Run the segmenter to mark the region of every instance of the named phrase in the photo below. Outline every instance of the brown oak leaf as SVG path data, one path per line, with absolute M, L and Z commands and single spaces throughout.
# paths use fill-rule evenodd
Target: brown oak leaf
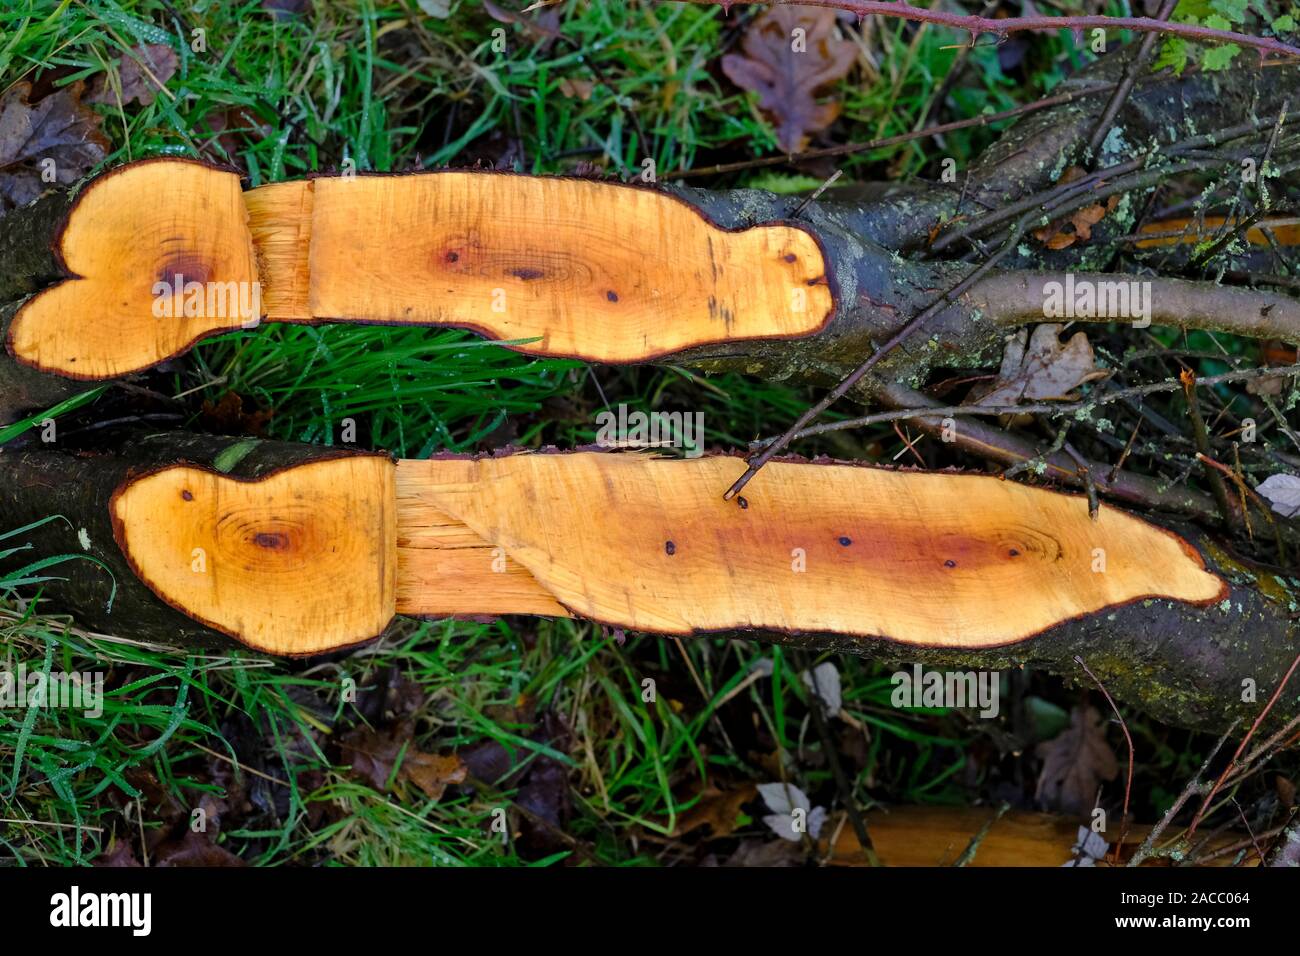
M 840 115 L 840 101 L 817 102 L 824 90 L 847 75 L 857 57 L 856 46 L 835 36 L 836 16 L 833 10 L 785 4 L 763 12 L 751 22 L 741 41 L 742 54 L 726 54 L 720 63 L 726 76 L 740 88 L 759 94 L 759 106 L 773 121 L 779 145 L 787 153 L 799 152 L 806 146 L 811 133 L 823 131 Z
M 699 794 L 699 802 L 693 807 L 680 815 L 673 835 L 678 837 L 707 826 L 714 837 L 729 837 L 738 827 L 742 806 L 755 798 L 757 794 L 756 784 L 746 783 L 733 789 L 723 790 L 710 785 Z
M 180 836 L 167 839 L 156 847 L 151 862 L 155 867 L 242 867 L 246 865 L 242 859 L 215 843 L 209 834 L 196 832 L 186 827 Z
M 41 98 L 34 103 L 30 102 L 31 84 L 24 81 L 15 84 L 0 97 L 0 216 L 7 209 L 31 202 L 52 186 L 72 184 L 84 176 L 105 157 L 109 143 L 100 129 L 101 118 L 81 103 L 82 84 L 77 82 Z
M 352 771 L 367 780 L 380 792 L 386 791 L 394 765 L 399 765 L 396 780 L 410 782 L 433 800 L 439 800 L 448 785 L 464 783 L 469 769 L 457 755 L 443 756 L 421 752 L 410 744 L 413 728 L 409 721 L 401 721 L 388 730 L 377 731 L 363 725 L 348 732 L 340 741 L 340 746 L 350 753 Z
M 1034 231 L 1033 236 L 1051 250 L 1065 249 L 1076 243 L 1091 239 L 1091 229 L 1119 204 L 1119 195 L 1109 197 L 1104 203 L 1096 203 L 1079 209 Z M 1072 165 L 1064 171 L 1058 181 L 1058 185 L 1066 184 L 1084 175 L 1084 169 Z
M 1021 401 L 1071 400 L 1077 397 L 1073 390 L 1088 382 L 1105 377 L 1110 373 L 1096 366 L 1094 352 L 1085 334 L 1079 331 L 1064 343 L 1060 341 L 1061 325 L 1046 323 L 1035 326 L 1031 336 L 1024 330 L 1009 338 L 997 378 L 989 390 L 973 398 L 973 404 L 990 406 L 1013 405 Z
M 1097 710 L 1089 706 L 1074 708 L 1071 713 L 1071 725 L 1054 738 L 1038 745 L 1037 752 L 1044 762 L 1037 783 L 1036 798 L 1045 809 L 1084 814 L 1093 808 L 1100 782 L 1114 780 L 1119 772 L 1118 759 L 1106 739 L 1104 726 Z

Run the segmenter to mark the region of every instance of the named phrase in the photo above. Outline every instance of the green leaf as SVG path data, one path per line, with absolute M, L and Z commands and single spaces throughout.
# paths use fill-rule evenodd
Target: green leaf
M 224 474 L 229 472 L 261 443 L 259 439 L 247 439 L 231 445 L 224 449 L 214 457 L 212 464 L 213 469 Z
M 1270 26 L 1274 33 L 1290 33 L 1296 30 L 1296 20 L 1290 15 L 1285 15 L 1273 20 Z
M 1220 15 L 1215 14 L 1206 18 L 1203 25 L 1212 29 L 1230 31 L 1232 30 L 1232 24 L 1227 19 Z
M 1188 60 L 1187 44 L 1183 39 L 1176 37 L 1166 37 L 1163 42 L 1160 53 L 1153 65 L 1153 70 L 1157 71 L 1167 68 L 1172 69 L 1175 74 L 1180 76 L 1187 66 Z
M 1182 22 L 1198 23 L 1200 19 L 1210 15 L 1213 11 L 1210 0 L 1179 0 L 1171 19 Z
M 1201 68 L 1207 71 L 1220 71 L 1226 69 L 1241 48 L 1236 44 L 1230 44 L 1209 48 L 1201 59 Z
M 1213 10 L 1221 14 L 1231 22 L 1240 24 L 1244 22 L 1249 0 L 1210 0 L 1210 5 Z

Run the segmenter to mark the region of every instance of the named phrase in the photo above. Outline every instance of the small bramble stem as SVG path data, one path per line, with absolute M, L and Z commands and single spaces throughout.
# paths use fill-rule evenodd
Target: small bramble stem
M 875 15 L 951 27 L 976 35 L 987 33 L 1003 38 L 1013 33 L 1041 31 L 1103 29 L 1162 34 L 1203 43 L 1233 43 L 1258 50 L 1262 54 L 1271 53 L 1300 58 L 1300 49 L 1272 38 L 1261 37 L 1185 23 L 1169 22 L 1149 17 L 1117 17 L 1102 15 L 1058 16 L 1039 16 L 996 18 L 954 13 L 932 8 L 916 7 L 904 2 L 877 0 L 798 0 L 798 5 L 828 8 L 856 14 L 859 18 Z M 795 5 L 793 0 L 689 0 L 689 2 L 719 5 L 728 10 L 737 4 L 774 6 Z

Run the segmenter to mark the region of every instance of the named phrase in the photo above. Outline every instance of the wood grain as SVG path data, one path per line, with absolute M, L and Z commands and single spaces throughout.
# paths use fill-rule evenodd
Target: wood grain
M 450 613 L 564 613 L 626 628 L 674 634 L 749 628 L 883 637 L 920 646 L 990 647 L 1024 640 L 1055 624 L 1140 598 L 1165 597 L 1202 604 L 1222 598 L 1226 586 L 1179 537 L 1109 506 L 1091 521 L 1085 500 L 986 476 L 903 472 L 845 465 L 772 462 L 746 492 L 746 509 L 720 497 L 745 466 L 742 459 L 720 456 L 676 461 L 632 454 L 574 453 L 400 462 L 397 470 L 398 612 L 434 616 Z
M 809 231 L 782 224 L 729 233 L 710 224 L 691 205 L 661 192 L 591 181 L 468 172 L 441 172 L 426 175 L 315 179 L 310 266 L 310 316 L 392 323 L 466 326 L 496 340 L 538 340 L 518 346 L 522 351 L 610 362 L 640 361 L 702 343 L 806 335 L 824 326 L 835 306 L 821 251 Z
M 110 505 L 117 542 L 138 577 L 164 601 L 189 616 L 256 649 L 279 654 L 301 654 L 333 649 L 379 635 L 395 614 L 396 550 L 394 465 L 384 456 L 359 456 L 311 462 L 252 481 L 238 480 L 209 469 L 175 465 L 129 482 L 114 495 Z
M 836 305 L 828 264 L 815 235 L 800 225 L 772 223 L 734 232 L 718 228 L 691 204 L 666 192 L 597 181 L 461 171 L 324 178 L 268 185 L 241 194 L 237 175 L 189 160 L 151 160 L 122 167 L 93 181 L 76 197 L 58 241 L 69 278 L 40 292 L 22 307 L 10 328 L 8 348 L 20 362 L 66 377 L 104 380 L 144 370 L 214 334 L 267 321 L 298 323 L 343 322 L 462 327 L 531 354 L 617 363 L 645 361 L 698 345 L 810 335 L 828 324 Z M 257 287 L 260 302 L 251 318 L 231 308 L 159 319 L 155 283 L 179 277 L 206 286 Z
M 7 346 L 17 360 L 39 369 L 79 379 L 109 379 L 144 369 L 185 350 L 205 336 L 239 327 L 247 321 L 233 307 L 215 315 L 161 317 L 155 316 L 155 283 L 196 282 L 242 283 L 249 291 L 258 274 L 238 175 L 184 160 L 150 160 L 127 166 L 94 180 L 77 198 L 58 241 L 58 252 L 71 278 L 36 295 L 20 308 L 10 327 Z

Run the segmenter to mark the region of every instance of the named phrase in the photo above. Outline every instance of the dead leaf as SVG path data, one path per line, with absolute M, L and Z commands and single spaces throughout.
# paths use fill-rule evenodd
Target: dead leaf
M 1290 809 L 1294 807 L 1296 802 L 1296 786 L 1287 778 L 1279 774 L 1275 778 L 1275 787 L 1278 798 L 1283 807 Z
M 1063 249 L 1076 243 L 1090 239 L 1092 227 L 1102 220 L 1106 214 L 1114 210 L 1119 202 L 1119 195 L 1109 197 L 1104 203 L 1096 203 L 1077 210 L 1034 231 L 1033 236 L 1053 251 Z M 1071 166 L 1064 171 L 1058 180 L 1057 185 L 1067 184 L 1085 174 L 1085 170 L 1076 166 Z
M 818 103 L 818 97 L 826 88 L 847 76 L 857 57 L 856 46 L 835 36 L 836 16 L 833 10 L 793 5 L 783 5 L 766 10 L 751 22 L 741 41 L 742 54 L 726 54 L 720 63 L 726 76 L 740 88 L 759 94 L 759 107 L 772 118 L 780 148 L 788 153 L 799 152 L 807 145 L 810 133 L 824 131 L 837 118 L 843 105 L 837 101 Z
M 24 81 L 15 84 L 0 97 L 0 215 L 7 208 L 27 204 L 53 185 L 70 185 L 83 177 L 105 157 L 109 142 L 100 129 L 102 118 L 81 104 L 82 83 L 75 83 L 30 103 L 31 84 Z
M 594 84 L 591 80 L 579 79 L 571 79 L 566 77 L 560 80 L 558 88 L 562 95 L 571 99 L 575 98 L 585 102 L 589 100 L 594 89 Z
M 835 664 L 828 661 L 821 664 L 811 671 L 805 671 L 800 675 L 802 683 L 806 689 L 820 699 L 826 715 L 832 717 L 838 716 L 842 708 L 842 694 L 840 674 Z
M 250 412 L 245 409 L 244 397 L 233 391 L 227 391 L 217 403 L 205 399 L 202 406 L 201 413 L 204 424 L 209 430 L 224 434 L 244 434 L 263 437 L 267 425 L 273 414 L 273 410 L 255 407 Z
M 724 865 L 730 867 L 761 868 L 801 866 L 805 861 L 805 852 L 801 844 L 782 840 L 747 840 L 742 842 L 734 854 L 726 860 Z
M 805 832 L 816 840 L 828 816 L 825 807 L 812 807 L 810 798 L 800 788 L 786 781 L 757 785 L 757 790 L 772 813 L 763 817 L 763 822 L 782 839 L 793 842 L 800 842 Z
M 340 738 L 340 746 L 351 755 L 351 769 L 380 792 L 386 792 L 394 766 L 398 767 L 396 781 L 410 782 L 434 801 L 441 798 L 447 786 L 464 782 L 467 777 L 467 767 L 457 755 L 443 756 L 422 752 L 411 745 L 413 726 L 409 721 L 403 721 L 386 730 L 378 731 L 363 725 L 353 729 Z
M 531 859 L 557 850 L 574 848 L 571 839 L 565 836 L 564 827 L 570 816 L 572 804 L 569 781 L 570 767 L 552 756 L 519 746 L 507 747 L 495 739 L 488 739 L 458 751 L 469 771 L 471 787 L 481 783 L 494 788 L 518 787 L 514 803 L 522 811 L 518 817 L 515 845 Z M 536 717 L 532 715 L 532 703 L 521 698 L 517 706 L 503 709 L 493 717 L 505 723 L 533 725 L 525 736 L 560 752 L 567 751 L 570 733 L 562 719 L 551 710 Z
M 1261 358 L 1268 367 L 1277 367 L 1295 364 L 1297 360 L 1297 348 L 1281 340 L 1273 339 L 1261 343 Z M 1278 396 L 1283 393 L 1283 377 L 1276 377 L 1247 381 L 1246 386 L 1247 392 L 1257 395 Z
M 561 12 L 557 6 L 547 6 L 533 13 L 510 10 L 490 0 L 482 0 L 484 8 L 498 22 L 521 25 L 530 33 L 543 40 L 545 45 L 564 37 L 559 28 Z
M 171 838 L 158 845 L 150 859 L 150 865 L 158 867 L 242 867 L 246 865 L 243 860 L 213 842 L 208 833 L 195 832 L 187 827 L 179 839 Z
M 94 866 L 105 868 L 136 868 L 142 866 L 136 856 L 132 842 L 122 839 L 114 838 L 110 848 L 95 859 Z
M 739 825 L 742 805 L 754 799 L 757 794 L 756 786 L 752 783 L 746 783 L 734 789 L 723 790 L 710 786 L 701 792 L 699 802 L 689 810 L 679 816 L 673 836 L 678 837 L 707 826 L 715 838 L 730 836 Z
M 120 58 L 118 69 L 118 78 L 120 85 L 120 100 L 118 90 L 114 88 L 109 74 L 100 74 L 92 84 L 85 102 L 105 104 L 113 106 L 130 104 L 134 101 L 144 106 L 152 104 L 160 87 L 165 85 L 176 72 L 179 66 L 179 60 L 174 50 L 168 44 L 143 44 L 132 49 Z
M 1094 352 L 1084 332 L 1076 332 L 1064 345 L 1060 339 L 1062 325 L 1046 323 L 1035 327 L 1031 336 L 1024 329 L 1009 338 L 998 375 L 987 391 L 973 390 L 971 403 L 983 405 L 1014 405 L 1021 401 L 1068 401 L 1076 398 L 1075 389 L 1088 382 L 1107 377 L 1109 372 L 1096 366 Z
M 1284 517 L 1290 518 L 1300 514 L 1300 477 L 1288 474 L 1280 473 L 1271 475 L 1258 485 L 1256 492 L 1268 500 L 1273 510 Z
M 1100 715 L 1094 707 L 1075 707 L 1071 713 L 1071 725 L 1054 739 L 1039 744 L 1036 752 L 1043 761 L 1037 784 L 1036 799 L 1046 809 L 1083 814 L 1093 809 L 1100 782 L 1114 780 L 1119 771 L 1118 761 L 1106 738 Z
M 1079 826 L 1075 843 L 1071 847 L 1071 860 L 1063 864 L 1064 867 L 1094 867 L 1096 863 L 1103 860 L 1110 847 L 1107 841 L 1089 827 Z

